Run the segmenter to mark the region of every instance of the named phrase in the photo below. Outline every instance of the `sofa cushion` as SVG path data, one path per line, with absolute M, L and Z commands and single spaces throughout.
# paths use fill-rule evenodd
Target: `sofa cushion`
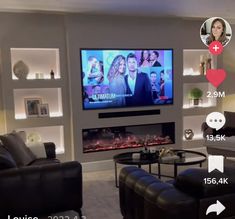
M 235 112 L 224 111 L 224 114 L 226 121 L 224 128 L 231 128 L 235 129 Z
M 16 133 L 11 133 L 9 134 L 0 136 L 0 140 L 2 141 L 3 145 L 9 152 L 15 161 L 18 167 L 19 166 L 24 166 L 32 162 L 36 159 L 36 158 L 30 150 L 25 144 L 21 137 Z
M 3 144 L 2 146 L 0 142 L 0 170 L 11 168 L 17 167 L 16 166 L 16 164 L 14 160 L 10 154 L 3 146 Z

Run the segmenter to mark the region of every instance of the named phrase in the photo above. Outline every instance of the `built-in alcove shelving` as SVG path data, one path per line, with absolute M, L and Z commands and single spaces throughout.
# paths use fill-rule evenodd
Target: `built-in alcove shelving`
M 182 135 L 183 143 L 183 148 L 203 147 L 203 135 L 201 129 L 202 122 L 205 122 L 206 115 L 216 110 L 217 104 L 216 98 L 207 98 L 208 91 L 212 93 L 217 89 L 212 85 L 210 84 L 206 78 L 206 73 L 208 66 L 208 58 L 209 60 L 209 68 L 213 69 L 217 69 L 217 57 L 210 54 L 208 49 L 188 49 L 183 51 L 183 107 L 183 137 Z M 193 88 L 197 88 L 201 90 L 202 94 L 197 105 L 195 105 L 188 95 Z M 192 130 L 194 135 L 192 139 L 190 140 L 185 139 L 184 132 L 190 129 Z
M 64 115 L 64 111 L 69 112 L 66 97 L 67 93 L 66 92 L 67 83 L 65 74 L 61 74 L 61 64 L 60 49 L 58 48 L 10 48 L 5 52 L 9 54 L 10 59 L 4 67 L 5 71 L 12 72 L 4 77 L 4 79 L 7 84 L 4 85 L 8 97 L 5 102 L 6 116 L 6 123 L 7 131 L 10 132 L 14 130 L 21 131 L 25 131 L 27 136 L 27 143 L 32 143 L 29 136 L 35 136 L 35 141 L 46 142 L 54 142 L 56 146 L 56 153 L 62 155 L 65 153 L 65 145 L 70 145 L 70 137 L 65 135 L 69 133 L 69 120 Z M 17 72 L 23 72 L 24 76 L 22 78 Z M 62 69 L 66 69 L 63 65 Z

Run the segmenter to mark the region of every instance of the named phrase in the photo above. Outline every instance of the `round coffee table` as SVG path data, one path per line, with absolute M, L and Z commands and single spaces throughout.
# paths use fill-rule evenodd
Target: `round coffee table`
M 174 149 L 173 152 L 178 153 L 182 152 L 184 156 L 180 158 L 180 157 L 176 159 L 169 159 L 165 160 L 158 157 L 149 159 L 133 159 L 132 156 L 135 153 L 141 153 L 139 152 L 133 152 L 121 153 L 114 156 L 113 158 L 115 166 L 115 183 L 116 187 L 118 187 L 117 176 L 117 164 L 132 165 L 137 165 L 140 169 L 142 165 L 149 165 L 149 173 L 151 173 L 151 165 L 155 163 L 159 164 L 158 165 L 158 173 L 154 175 L 158 175 L 159 179 L 162 176 L 174 178 L 177 176 L 178 172 L 178 166 L 187 166 L 192 165 L 199 164 L 200 168 L 202 165 L 202 163 L 206 161 L 207 157 L 206 155 L 200 152 L 189 150 L 178 149 Z M 170 165 L 174 165 L 174 176 L 162 175 L 161 172 L 161 165 L 163 164 Z
M 178 173 L 178 166 L 188 166 L 192 165 L 199 164 L 200 167 L 202 167 L 202 163 L 206 161 L 207 157 L 204 153 L 199 152 L 191 150 L 187 150 L 179 149 L 181 150 L 174 149 L 173 152 L 178 153 L 183 153 L 184 156 L 180 158 L 180 157 L 177 159 L 169 159 L 165 160 L 160 158 L 158 160 L 158 175 L 160 179 L 162 175 L 161 172 L 161 164 L 172 165 L 174 165 L 174 177 L 175 179 Z M 171 176 L 167 176 L 165 177 L 169 177 Z
M 149 173 L 151 173 L 151 164 L 158 163 L 158 158 L 144 159 L 138 158 L 140 159 L 133 159 L 132 156 L 134 154 L 141 153 L 139 152 L 126 152 L 128 153 L 123 153 L 115 155 L 113 158 L 115 166 L 115 183 L 116 187 L 118 187 L 117 178 L 117 164 L 132 165 L 137 165 L 140 169 L 142 165 L 149 165 Z

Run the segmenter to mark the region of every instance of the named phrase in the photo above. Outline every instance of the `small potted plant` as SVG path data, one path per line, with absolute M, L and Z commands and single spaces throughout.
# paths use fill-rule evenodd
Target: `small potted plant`
M 194 106 L 198 106 L 200 102 L 201 98 L 203 94 L 203 91 L 201 89 L 197 88 L 193 88 L 189 93 L 189 99 L 193 101 L 192 102 Z

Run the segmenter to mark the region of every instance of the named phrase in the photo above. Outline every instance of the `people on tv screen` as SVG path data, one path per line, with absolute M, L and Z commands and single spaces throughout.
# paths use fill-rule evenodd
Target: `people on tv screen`
M 83 105 L 85 109 L 107 108 L 124 107 L 129 107 L 153 105 L 169 104 L 173 103 L 173 98 L 172 89 L 173 85 L 172 74 L 173 70 L 172 59 L 173 54 L 172 50 L 162 49 L 160 50 L 82 50 L 81 55 L 82 65 Z M 168 76 L 170 71 L 171 77 Z M 167 81 L 167 86 L 164 85 Z

